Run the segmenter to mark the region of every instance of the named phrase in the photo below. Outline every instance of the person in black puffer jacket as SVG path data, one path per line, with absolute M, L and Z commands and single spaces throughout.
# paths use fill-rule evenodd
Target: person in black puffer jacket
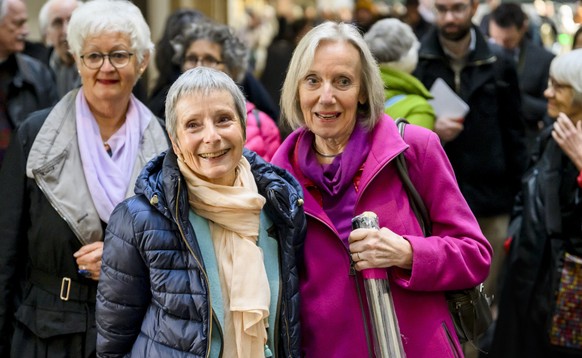
M 288 172 L 266 162 L 253 152 L 243 148 L 245 136 L 245 99 L 236 84 L 225 73 L 199 66 L 184 73 L 171 87 L 167 98 L 166 123 L 173 148 L 147 164 L 136 182 L 136 195 L 120 204 L 112 215 L 105 238 L 101 276 L 97 296 L 97 356 L 164 357 L 270 357 L 298 357 L 300 346 L 298 276 L 296 261 L 300 259 L 306 228 L 301 187 Z

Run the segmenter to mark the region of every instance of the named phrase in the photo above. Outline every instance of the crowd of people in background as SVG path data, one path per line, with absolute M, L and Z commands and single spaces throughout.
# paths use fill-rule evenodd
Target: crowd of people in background
M 347 10 L 305 7 L 283 0 L 245 10 L 245 21 L 225 25 L 192 8 L 174 9 L 155 44 L 145 17 L 137 6 L 126 0 L 47 0 L 38 14 L 28 14 L 25 0 L 0 0 L 0 195 L 8 204 L 0 213 L 0 356 L 53 357 L 135 356 L 344 357 L 373 356 L 368 310 L 361 287 L 366 269 L 387 271 L 406 357 L 582 357 L 582 0 L 572 3 L 459 0 L 410 0 L 392 3 L 358 0 Z M 490 299 L 494 322 L 480 339 L 461 344 L 444 298 L 446 291 L 471 288 L 481 283 Z M 431 234 L 422 231 L 395 163 L 400 154 L 408 164 L 409 173 L 430 218 Z M 467 107 L 461 115 L 436 107 L 434 87 L 443 84 Z M 351 219 L 365 210 L 377 213 L 380 229 L 353 229 Z M 29 42 L 28 18 L 38 16 L 41 43 Z M 407 118 L 406 131 L 400 133 L 393 120 Z M 154 65 L 156 77 L 149 85 L 144 75 Z

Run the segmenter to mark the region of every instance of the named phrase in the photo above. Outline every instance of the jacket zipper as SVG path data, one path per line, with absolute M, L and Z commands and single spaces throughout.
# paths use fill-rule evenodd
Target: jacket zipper
M 279 341 L 277 338 L 280 334 L 280 322 L 279 317 L 283 318 L 286 334 L 287 339 L 288 357 L 291 358 L 291 349 L 290 334 L 289 323 L 287 317 L 287 312 L 290 308 L 285 305 L 285 312 L 281 312 L 281 314 L 276 316 L 274 340 L 273 344 L 274 346 L 273 357 L 277 357 L 279 350 Z M 282 286 L 283 288 L 283 280 L 281 274 L 281 270 L 279 270 L 279 291 L 277 303 L 277 312 L 280 312 L 282 306 L 281 302 L 281 298 L 283 293 Z M 283 266 L 280 261 L 280 267 Z M 281 262 L 281 254 L 279 259 Z
M 179 221 L 179 210 L 178 206 L 179 200 L 176 200 L 175 213 L 175 221 L 177 225 L 181 235 L 182 240 L 185 244 L 191 254 L 194 258 L 203 274 L 204 279 L 208 289 L 210 286 L 209 279 L 201 262 L 195 254 L 194 251 L 188 242 L 186 238 L 182 227 Z M 208 340 L 208 344 L 206 353 L 205 357 L 207 358 L 210 356 L 210 352 L 212 341 L 211 341 L 213 325 L 212 320 L 213 311 L 212 306 L 212 300 L 210 290 L 208 290 L 208 317 L 209 325 Z M 177 199 L 181 190 L 181 180 L 179 177 L 178 182 Z
M 224 340 L 224 335 L 220 325 L 218 323 L 216 326 L 217 327 L 222 343 Z M 221 357 L 223 356 L 223 352 L 224 344 L 222 344 L 220 348 L 219 357 Z M 212 311 L 212 315 L 213 319 L 216 319 L 216 322 L 219 322 L 214 311 Z M 210 339 L 211 341 L 211 336 Z

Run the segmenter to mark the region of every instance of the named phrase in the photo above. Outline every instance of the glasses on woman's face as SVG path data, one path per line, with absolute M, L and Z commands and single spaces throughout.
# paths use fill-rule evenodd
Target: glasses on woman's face
M 547 87 L 548 87 L 549 90 L 550 88 L 557 92 L 560 92 L 568 88 L 571 88 L 571 86 L 567 84 L 564 84 L 556 82 L 553 78 L 549 78 Z
M 444 18 L 446 17 L 447 13 L 451 13 L 452 16 L 456 18 L 461 18 L 465 16 L 466 12 L 470 5 L 471 4 L 460 3 L 462 4 L 455 4 L 451 7 L 447 7 L 443 5 L 436 5 L 434 6 L 434 10 L 435 14 L 439 17 Z
M 111 65 L 117 69 L 125 67 L 130 61 L 130 57 L 134 54 L 127 51 L 115 51 L 108 54 L 104 54 L 97 52 L 93 52 L 80 56 L 84 65 L 88 68 L 94 70 L 100 69 L 104 63 L 104 59 L 107 57 Z
M 193 55 L 188 55 L 190 56 L 186 56 L 184 61 L 185 63 L 185 67 L 189 68 L 199 67 L 197 66 L 209 67 L 214 68 L 223 63 L 223 62 L 211 56 L 197 57 L 199 56 Z

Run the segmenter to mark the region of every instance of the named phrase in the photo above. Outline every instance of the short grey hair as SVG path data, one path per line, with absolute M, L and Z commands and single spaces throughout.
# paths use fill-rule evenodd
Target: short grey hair
M 171 41 L 175 51 L 173 62 L 181 66 L 184 62 L 185 54 L 191 44 L 199 40 L 206 40 L 221 46 L 221 54 L 222 60 L 228 72 L 235 81 L 240 82 L 243 80 L 246 71 L 248 67 L 249 57 L 249 52 L 247 47 L 241 39 L 237 37 L 233 29 L 229 26 L 209 21 L 201 21 L 188 26 L 180 34 Z
M 549 75 L 559 83 L 568 85 L 572 87 L 574 94 L 574 101 L 579 104 L 582 104 L 582 49 L 576 49 L 560 55 L 554 58 L 550 66 L 550 70 Z
M 246 101 L 242 92 L 239 87 L 230 76 L 223 72 L 211 68 L 203 67 L 196 67 L 185 72 L 174 82 L 170 88 L 166 97 L 165 116 L 166 128 L 170 137 L 173 141 L 177 142 L 177 125 L 178 119 L 176 111 L 177 104 L 183 96 L 194 95 L 198 95 L 207 96 L 218 91 L 226 91 L 231 94 L 235 105 L 236 112 L 240 120 L 244 138 L 246 139 Z
M 154 45 L 151 39 L 151 35 L 150 30 L 139 8 L 127 0 L 92 0 L 77 8 L 73 13 L 68 27 L 67 38 L 71 53 L 80 57 L 86 37 L 107 33 L 119 33 L 128 35 L 130 39 L 131 49 L 135 52 L 138 63 L 142 62 L 146 54 L 153 55 Z
M 361 106 L 360 110 L 366 115 L 360 121 L 363 126 L 368 129 L 374 128 L 384 112 L 384 87 L 377 64 L 362 36 L 355 26 L 346 23 L 326 22 L 310 30 L 300 41 L 293 54 L 282 89 L 281 102 L 281 107 L 284 119 L 293 130 L 306 125 L 302 113 L 298 96 L 298 87 L 300 82 L 305 76 L 313 63 L 315 52 L 322 41 L 341 42 L 349 42 L 359 51 L 361 64 L 361 78 L 363 94 L 367 100 L 366 104 Z
M 9 0 L 0 0 L 0 23 L 5 19 L 3 18 L 7 15 L 7 11 L 8 5 Z M 17 0 L 20 1 L 24 1 L 22 0 Z
M 379 63 L 386 63 L 398 61 L 405 56 L 418 41 L 416 36 L 410 26 L 395 18 L 390 18 L 377 21 L 364 36 L 364 38 L 373 55 Z
M 39 27 L 41 34 L 43 38 L 45 37 L 49 26 L 49 10 L 50 6 L 54 3 L 61 3 L 65 1 L 65 0 L 47 0 L 43 5 L 40 10 L 38 19 L 39 23 Z M 84 2 L 77 0 L 67 0 L 68 1 L 77 3 L 77 7 L 81 6 Z

